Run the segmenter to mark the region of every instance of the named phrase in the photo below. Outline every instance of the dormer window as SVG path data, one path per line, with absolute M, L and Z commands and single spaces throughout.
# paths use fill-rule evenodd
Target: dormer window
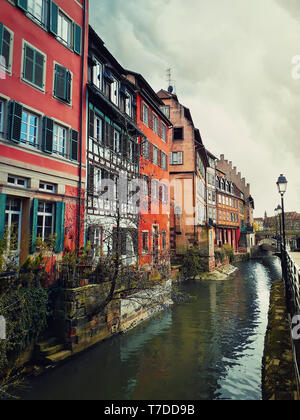
M 129 91 L 126 91 L 125 108 L 126 114 L 130 117 L 132 117 L 132 104 L 133 100 L 132 96 L 127 92 Z

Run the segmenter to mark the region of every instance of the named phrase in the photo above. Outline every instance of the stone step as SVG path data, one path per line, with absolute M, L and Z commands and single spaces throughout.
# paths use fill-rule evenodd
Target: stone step
M 71 351 L 63 350 L 65 351 L 61 351 L 52 355 L 47 356 L 45 359 L 45 361 L 49 363 L 54 365 L 58 363 L 63 361 L 68 358 L 72 355 L 72 353 Z
M 48 356 L 58 353 L 63 350 L 64 350 L 64 345 L 60 344 L 50 347 L 45 347 L 42 349 L 40 349 L 40 355 L 45 357 Z
M 37 345 L 36 346 L 39 351 L 42 352 L 46 349 L 47 349 L 51 348 L 59 344 L 58 339 L 56 337 L 52 337 L 47 340 L 43 342 L 37 343 Z

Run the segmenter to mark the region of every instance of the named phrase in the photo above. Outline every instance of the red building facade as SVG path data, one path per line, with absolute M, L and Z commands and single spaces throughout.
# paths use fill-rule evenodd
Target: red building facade
M 158 263 L 169 256 L 169 234 L 170 228 L 169 221 L 170 205 L 169 182 L 169 130 L 171 123 L 162 110 L 164 104 L 141 75 L 133 72 L 128 72 L 127 77 L 135 87 L 137 91 L 137 125 L 144 135 L 139 137 L 140 151 L 139 173 L 142 181 L 142 191 L 140 205 L 139 230 L 139 264 L 142 266 L 151 266 Z
M 7 231 L 15 230 L 17 242 L 15 251 L 21 265 L 30 253 L 35 253 L 37 238 L 47 239 L 51 235 L 57 234 L 55 251 L 58 255 L 66 248 L 74 249 L 83 243 L 84 191 L 86 172 L 86 98 L 88 7 L 88 0 L 18 0 L 12 1 L 0 0 L 0 49 L 1 63 L 0 86 L 0 237 Z

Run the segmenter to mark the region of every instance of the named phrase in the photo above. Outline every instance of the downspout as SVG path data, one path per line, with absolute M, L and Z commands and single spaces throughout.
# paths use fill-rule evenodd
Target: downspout
M 80 246 L 81 225 L 82 219 L 81 221 L 82 192 L 82 160 L 83 138 L 83 117 L 84 95 L 84 82 L 85 66 L 86 38 L 87 24 L 86 20 L 87 16 L 86 6 L 87 0 L 84 0 L 84 16 L 83 39 L 82 63 L 81 78 L 81 92 L 80 115 L 80 148 L 79 152 L 80 156 L 79 161 L 79 198 L 78 202 L 79 206 L 79 212 L 77 220 L 78 224 L 77 229 L 78 229 L 77 242 L 77 252 L 79 252 Z

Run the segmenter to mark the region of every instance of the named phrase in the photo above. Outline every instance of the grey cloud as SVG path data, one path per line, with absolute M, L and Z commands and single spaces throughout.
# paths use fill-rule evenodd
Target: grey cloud
M 256 200 L 257 215 L 262 215 L 265 209 L 271 214 L 278 200 L 275 183 L 277 176 L 283 171 L 290 181 L 287 202 L 290 210 L 300 210 L 298 171 L 300 156 L 299 138 L 300 126 L 300 82 L 291 78 L 291 58 L 300 53 L 300 29 L 298 0 L 209 0 L 126 0 L 91 0 L 91 23 L 105 41 L 106 45 L 125 67 L 142 73 L 156 91 L 167 86 L 165 71 L 171 65 L 179 99 L 192 110 L 194 122 L 200 129 L 206 146 L 216 154 L 224 153 L 239 169 L 251 184 L 253 194 Z

